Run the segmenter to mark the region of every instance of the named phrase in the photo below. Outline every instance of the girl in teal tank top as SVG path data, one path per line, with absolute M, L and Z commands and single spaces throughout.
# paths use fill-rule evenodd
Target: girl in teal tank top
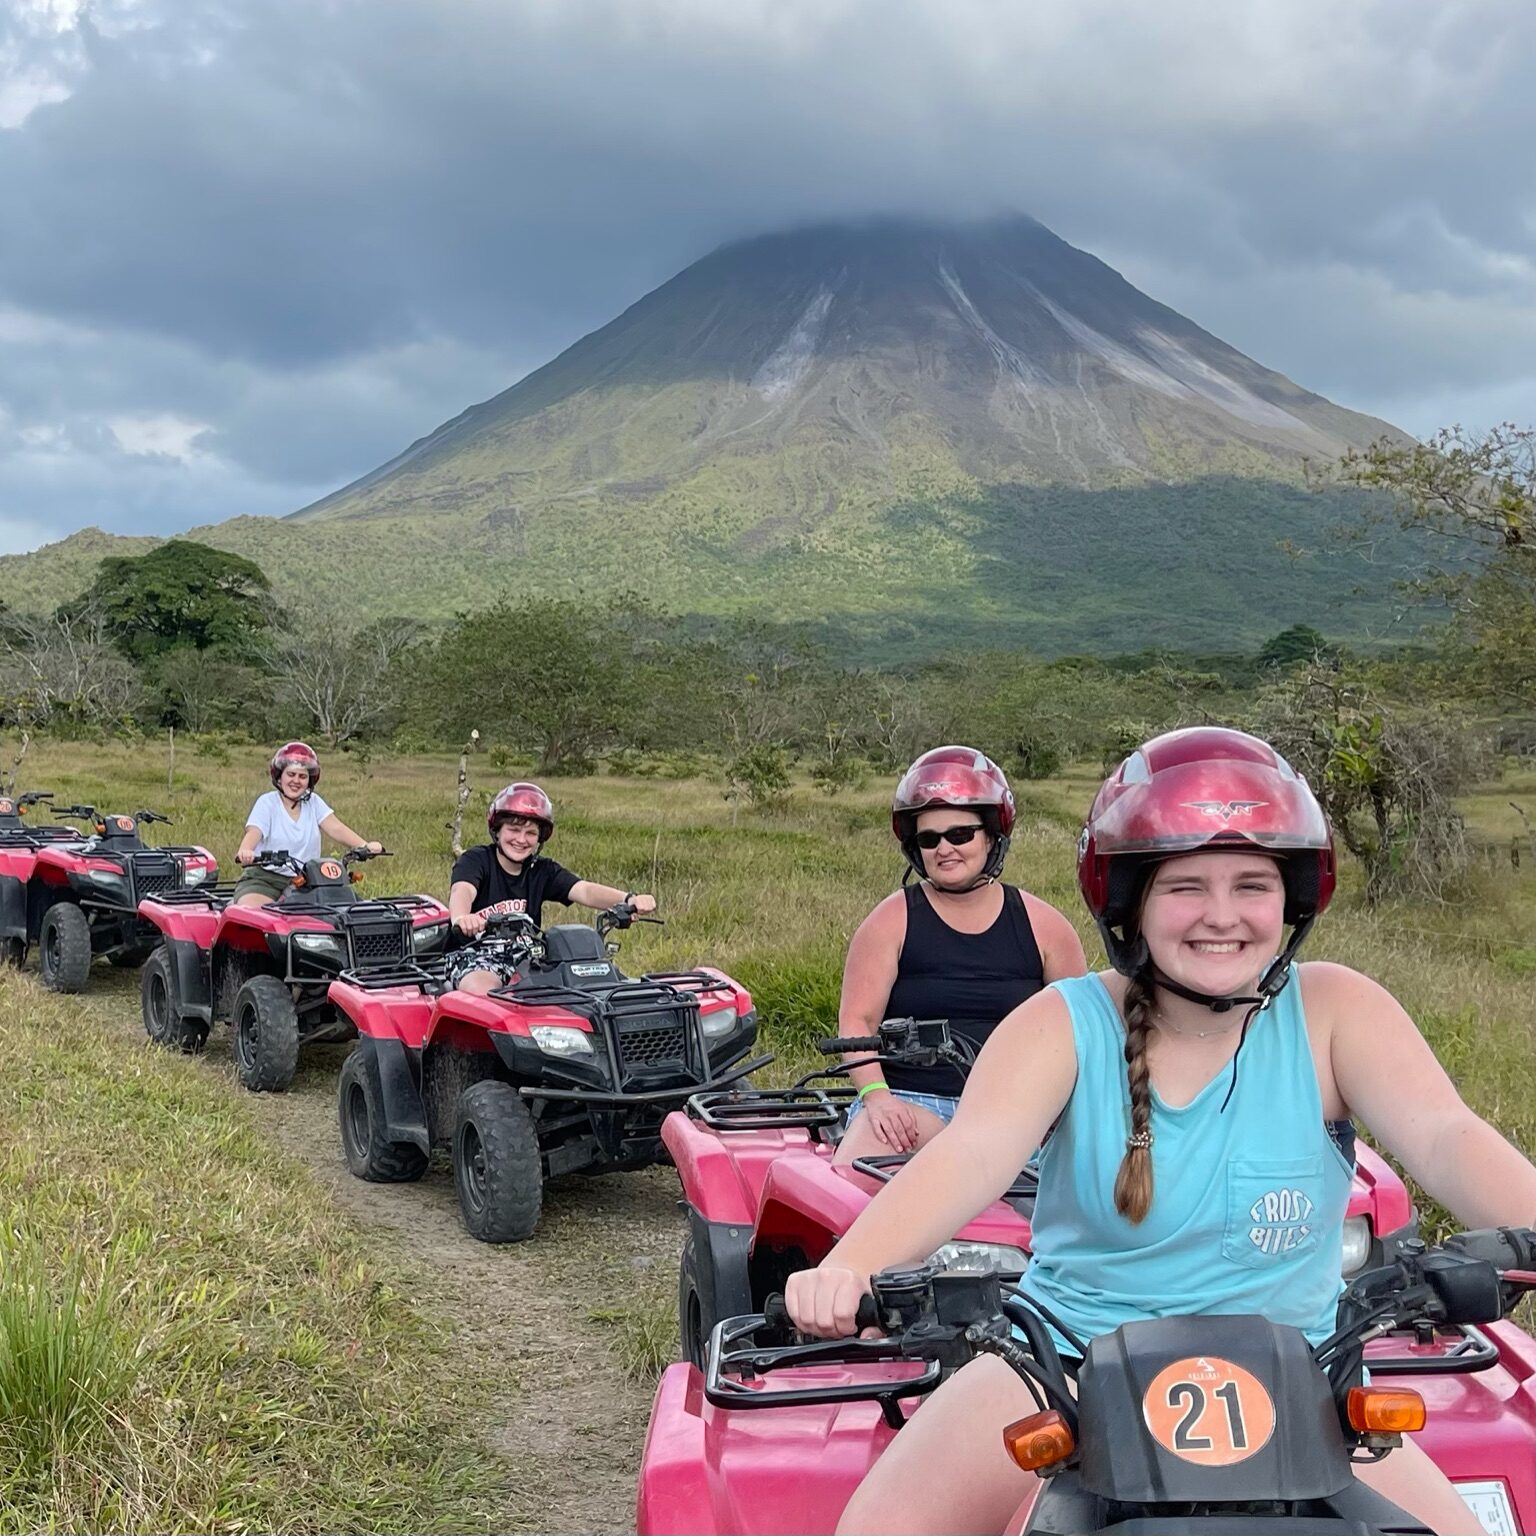
M 1134 1224 L 1115 1208 L 1114 1191 L 1130 1118 L 1123 1020 L 1101 978 L 1090 976 L 1053 983 L 1068 1004 L 1078 1075 L 1071 1099 L 1039 1156 L 1040 1186 L 1032 1223 L 1033 1257 L 1019 1290 L 1047 1307 L 1085 1341 L 1138 1318 L 1253 1313 L 1300 1328 L 1317 1344 L 1332 1332 L 1341 1289 L 1342 1237 L 1352 1171 L 1327 1130 L 1297 982 L 1293 979 L 1253 1023 L 1243 1049 L 1241 1074 L 1226 1105 L 1227 1073 L 1214 1077 L 1187 1103 L 1171 1107 L 1151 1088 L 1151 1130 L 1154 1197 L 1142 1222 Z
M 1055 982 L 1003 1020 L 977 1059 L 954 1118 L 874 1199 L 820 1265 L 789 1277 L 785 1301 L 797 1326 L 816 1335 L 849 1335 L 872 1272 L 924 1260 L 1004 1191 L 1046 1133 L 1033 1227 L 1034 1255 L 1020 1287 L 1084 1342 L 1140 1318 L 1258 1313 L 1318 1340 L 1332 1330 L 1350 1169 L 1330 1140 L 1327 1123 L 1359 1114 L 1389 1154 L 1464 1226 L 1536 1225 L 1536 1167 L 1464 1104 L 1409 1017 L 1384 988 L 1342 965 L 1293 965 L 1297 949 L 1334 890 L 1333 842 L 1325 817 L 1305 783 L 1269 745 L 1235 731 L 1201 728 L 1160 736 L 1129 756 L 1101 787 L 1078 845 L 1078 878 L 1115 972 Z M 1036 1406 L 1018 1378 L 995 1357 L 968 1363 L 917 1410 L 851 1498 L 838 1531 L 1001 1531 L 1029 1490 L 998 1431 Z M 1358 1466 L 1357 1476 L 1435 1530 L 1464 1530 L 1468 1512 L 1447 1478 L 1411 1440 L 1379 1464 Z

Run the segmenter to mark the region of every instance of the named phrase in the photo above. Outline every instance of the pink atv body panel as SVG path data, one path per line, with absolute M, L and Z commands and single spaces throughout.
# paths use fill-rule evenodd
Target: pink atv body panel
M 894 1436 L 874 1402 L 794 1405 L 754 1411 L 716 1407 L 704 1398 L 702 1373 L 690 1363 L 668 1366 L 658 1387 L 637 1490 L 637 1536 L 667 1536 L 678 1531 L 726 1536 L 833 1530 L 851 1493 Z M 1381 1384 L 1413 1388 L 1423 1395 L 1428 1411 L 1427 1428 L 1412 1437 L 1455 1482 L 1501 1482 L 1520 1531 L 1536 1531 L 1536 1342 L 1507 1322 L 1483 1329 L 1499 1349 L 1500 1361 L 1487 1369 L 1467 1372 L 1383 1375 Z M 1380 1340 L 1368 1348 L 1367 1358 L 1418 1353 L 1431 1357 L 1444 1353 L 1439 1344 L 1418 1350 L 1397 1340 Z M 809 1386 L 853 1379 L 847 1369 L 829 1366 L 793 1373 L 794 1382 Z M 903 1366 L 863 1367 L 858 1379 L 897 1378 Z M 791 1372 L 773 1378 L 778 1387 L 790 1385 Z M 1022 1514 L 1009 1530 L 1025 1530 Z

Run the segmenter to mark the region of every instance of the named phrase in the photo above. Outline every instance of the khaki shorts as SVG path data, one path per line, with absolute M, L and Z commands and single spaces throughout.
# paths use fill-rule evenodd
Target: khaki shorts
M 233 899 L 237 901 L 246 894 L 259 893 L 273 900 L 283 895 L 293 885 L 293 877 L 283 872 L 260 866 L 249 866 L 244 869 L 236 885 Z

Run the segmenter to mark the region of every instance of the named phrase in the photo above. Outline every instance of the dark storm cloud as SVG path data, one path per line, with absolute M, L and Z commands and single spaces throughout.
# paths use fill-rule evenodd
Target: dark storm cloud
M 804 220 L 891 210 L 959 217 L 1023 207 L 1232 343 L 1309 386 L 1422 431 L 1462 401 L 1469 419 L 1536 415 L 1532 133 L 1533 34 L 1523 0 L 1368 0 L 1343 8 L 1317 0 L 1129 6 L 1097 0 L 1023 6 L 998 0 L 456 0 L 15 0 L 1 28 L 0 181 L 0 549 L 95 521 L 126 531 L 164 530 L 240 511 L 285 511 L 373 466 L 472 401 L 493 393 L 720 241 Z

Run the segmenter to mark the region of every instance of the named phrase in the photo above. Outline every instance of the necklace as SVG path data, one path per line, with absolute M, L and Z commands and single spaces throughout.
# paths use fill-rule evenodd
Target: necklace
M 1166 1018 L 1159 1010 L 1154 1009 L 1154 1017 L 1160 1029 L 1166 1029 L 1177 1036 L 1203 1039 L 1230 1033 L 1239 1028 L 1242 1022 L 1242 1018 L 1219 1027 L 1201 1030 L 1182 1028 Z

